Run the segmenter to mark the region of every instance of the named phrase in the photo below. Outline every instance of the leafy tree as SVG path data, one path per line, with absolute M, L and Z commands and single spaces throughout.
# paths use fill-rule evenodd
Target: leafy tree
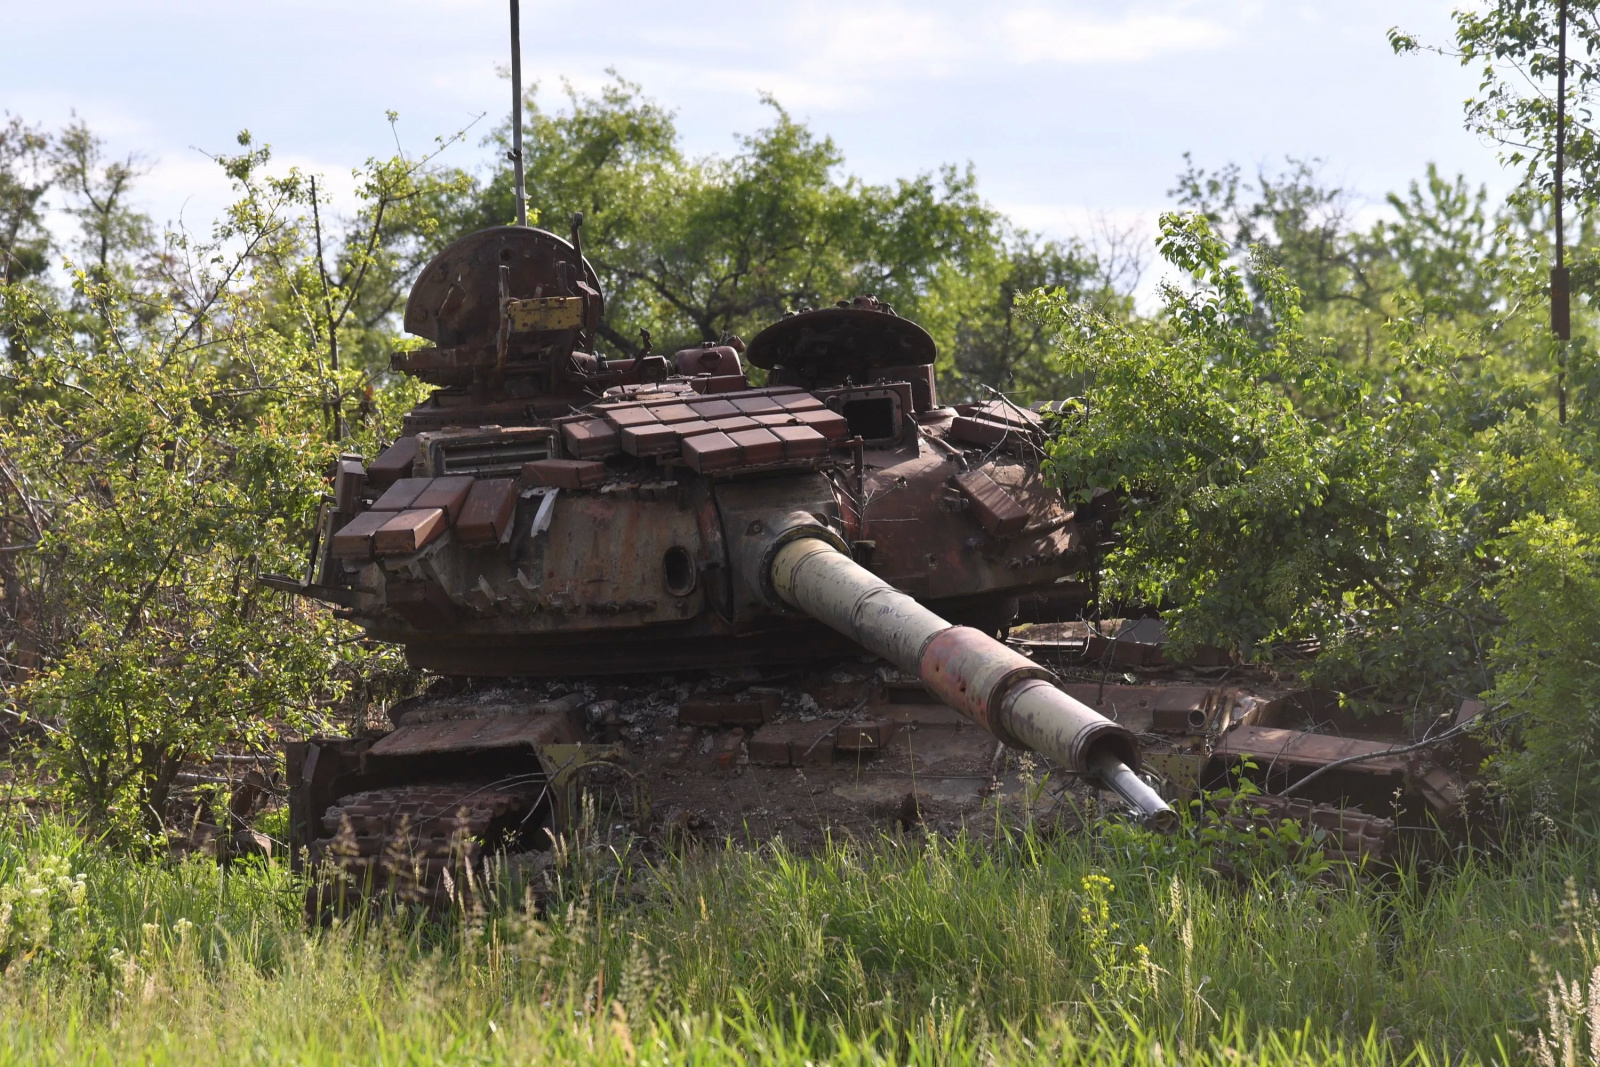
M 1048 358 L 1049 338 L 1037 323 L 1020 313 L 1019 299 L 1041 287 L 1065 292 L 1123 318 L 1132 312 L 1131 298 L 1108 282 L 1099 259 L 1081 243 L 1042 240 L 1001 223 L 996 239 L 961 269 L 944 269 L 915 305 L 915 316 L 941 343 L 940 386 L 945 401 L 983 398 L 989 389 L 999 390 L 1021 404 L 1073 396 L 1082 382 L 1059 373 L 1057 365 Z
M 529 92 L 524 143 L 530 220 L 565 234 L 573 212 L 583 212 L 583 246 L 606 288 L 607 308 L 600 334 L 608 351 L 637 354 L 644 329 L 666 350 L 735 334 L 748 337 L 784 313 L 870 291 L 929 328 L 945 354 L 940 371 L 947 394 L 974 395 L 986 385 L 1018 391 L 1030 399 L 1061 385 L 1050 377 L 1041 337 L 1012 314 L 1015 294 L 1044 284 L 1089 294 L 1102 276 L 1096 258 L 1081 245 L 1044 242 L 1013 229 L 979 197 L 974 172 L 953 167 L 880 186 L 839 174 L 844 158 L 830 139 L 816 135 L 771 100 L 773 124 L 741 139 L 733 157 L 685 158 L 670 112 L 644 97 L 638 87 L 617 77 L 594 98 L 569 90 L 566 110 L 547 112 Z M 485 186 L 471 220 L 481 225 L 513 218 L 510 172 L 501 169 Z
M 39 664 L 16 695 L 21 706 L 52 727 L 50 753 L 65 792 L 100 827 L 158 829 L 177 771 L 186 757 L 232 740 L 261 741 L 273 722 L 301 723 L 329 667 L 332 633 L 325 620 L 304 617 L 254 588 L 257 568 L 293 569 L 291 538 L 307 529 L 306 506 L 317 498 L 319 450 L 273 393 L 316 397 L 315 382 L 295 368 L 297 353 L 258 351 L 251 362 L 262 377 L 253 389 L 174 340 L 184 326 L 174 322 L 153 339 L 125 335 L 121 296 L 80 276 L 80 293 L 107 311 L 105 348 L 86 349 L 72 336 L 70 318 L 32 307 L 49 325 L 19 377 L 46 398 L 24 398 L 0 434 L 0 445 L 29 476 L 27 504 L 39 523 L 32 575 L 47 591 Z
M 1500 740 L 1499 782 L 1536 807 L 1565 817 L 1600 800 L 1600 722 L 1593 699 L 1600 677 L 1585 650 L 1600 632 L 1600 549 L 1591 412 L 1586 402 L 1564 427 L 1527 377 L 1496 368 L 1503 337 L 1538 338 L 1537 276 L 1525 257 L 1451 252 L 1449 219 L 1471 218 L 1457 195 L 1443 222 L 1419 208 L 1387 230 L 1436 235 L 1413 244 L 1406 266 L 1442 265 L 1436 287 L 1493 294 L 1477 306 L 1424 300 L 1406 279 L 1394 290 L 1395 310 L 1376 330 L 1381 362 L 1353 362 L 1317 337 L 1301 291 L 1271 244 L 1257 243 L 1244 258 L 1203 216 L 1173 214 L 1162 219 L 1162 253 L 1191 280 L 1164 290 L 1162 313 L 1144 321 L 1114 322 L 1060 293 L 1039 292 L 1025 309 L 1056 337 L 1064 370 L 1086 380 L 1084 406 L 1061 423 L 1050 461 L 1063 485 L 1115 487 L 1125 495 L 1120 544 L 1106 561 L 1113 594 L 1162 604 L 1180 642 L 1224 645 L 1269 660 L 1278 641 L 1312 639 L 1323 647 L 1307 678 L 1339 688 L 1361 703 L 1434 715 L 1479 692 L 1495 704 L 1489 728 Z
M 1552 504 L 1512 519 L 1493 549 L 1503 563 L 1490 593 L 1503 621 L 1494 633 L 1490 659 L 1495 685 L 1487 697 L 1500 712 L 1509 740 L 1497 764 L 1503 782 L 1534 807 L 1563 819 L 1593 812 L 1600 803 L 1600 674 L 1593 652 L 1600 639 L 1600 490 L 1592 454 L 1585 456 L 1547 441 L 1516 458 L 1515 475 L 1545 491 L 1540 495 Z
M 1566 10 L 1565 123 L 1564 196 L 1573 293 L 1591 298 L 1600 293 L 1600 242 L 1595 241 L 1593 208 L 1600 190 L 1600 146 L 1593 128 L 1594 99 L 1600 76 L 1594 49 L 1600 44 L 1600 26 L 1595 3 L 1552 0 L 1500 0 L 1483 8 L 1455 11 L 1454 47 L 1429 44 L 1396 28 L 1389 31 L 1390 42 L 1397 54 L 1436 51 L 1480 72 L 1478 91 L 1464 103 L 1466 127 L 1500 144 L 1502 161 L 1521 172 L 1522 185 L 1511 198 L 1509 213 L 1526 233 L 1514 255 L 1528 261 L 1528 280 L 1515 295 L 1520 299 L 1545 302 L 1549 293 L 1530 280 L 1548 268 L 1553 252 L 1553 235 L 1549 215 L 1555 179 L 1560 12 Z M 1596 373 L 1586 335 L 1593 331 L 1580 323 L 1570 347 L 1541 334 L 1524 346 L 1526 372 L 1547 379 L 1559 412 L 1565 414 L 1569 379 L 1590 390 Z M 1578 301 L 1572 310 L 1575 322 L 1593 317 L 1587 301 Z
M 1229 244 L 1231 254 L 1244 268 L 1244 276 L 1257 299 L 1253 331 L 1265 338 L 1273 324 L 1264 298 L 1270 280 L 1257 277 L 1248 260 L 1255 248 L 1278 270 L 1293 278 L 1301 293 L 1301 305 L 1308 313 L 1331 312 L 1339 305 L 1359 318 L 1382 317 L 1387 287 L 1371 268 L 1370 258 L 1352 225 L 1353 199 L 1348 190 L 1321 184 L 1317 161 L 1289 159 L 1284 171 L 1274 174 L 1261 168 L 1252 184 L 1238 166 L 1229 164 L 1212 173 L 1198 167 L 1187 153 L 1186 165 L 1170 194 L 1182 208 L 1202 214 Z
M 48 267 L 50 236 L 44 224 L 41 201 L 50 184 L 48 161 L 49 139 L 39 128 L 27 125 L 21 117 L 7 114 L 5 124 L 0 127 L 0 284 L 13 284 L 44 272 Z
M 1193 287 L 1164 286 L 1162 315 L 1146 321 L 1118 322 L 1059 293 L 1037 292 L 1024 305 L 1031 317 L 1058 339 L 1065 369 L 1089 382 L 1081 414 L 1063 423 L 1050 457 L 1053 472 L 1066 486 L 1118 488 L 1126 493 L 1123 545 L 1112 555 L 1109 579 L 1114 596 L 1169 605 L 1168 616 L 1180 641 L 1232 646 L 1252 655 L 1274 640 L 1314 637 L 1330 641 L 1346 636 L 1375 603 L 1397 608 L 1408 592 L 1387 588 L 1394 572 L 1418 567 L 1417 545 L 1426 542 L 1428 483 L 1440 427 L 1428 412 L 1363 382 L 1305 336 L 1299 289 L 1263 251 L 1251 265 L 1259 303 L 1221 236 L 1198 214 L 1163 216 L 1161 254 L 1191 277 Z
M 150 248 L 154 241 L 149 217 L 127 205 L 133 182 L 142 173 L 140 160 L 133 153 L 121 160 L 106 162 L 103 142 L 81 120 L 75 120 L 54 140 L 55 182 L 68 194 L 67 214 L 80 220 L 80 239 L 76 248 L 82 265 L 97 279 L 107 279 L 116 268 L 131 276 L 131 269 L 124 257 Z
M 0 379 L 0 477 L 10 513 L 6 557 L 27 594 L 9 621 L 10 706 L 46 726 L 45 754 L 61 790 L 93 824 L 131 839 L 162 829 L 177 773 L 185 760 L 229 742 L 266 743 L 277 729 L 317 722 L 368 664 L 343 627 L 325 613 L 256 586 L 258 571 L 298 572 L 325 469 L 338 447 L 374 448 L 380 419 L 350 427 L 342 442 L 331 441 L 326 412 L 339 380 L 326 363 L 318 321 L 284 298 L 316 272 L 304 174 L 267 175 L 268 152 L 242 135 L 242 154 L 221 159 L 240 196 L 208 242 L 178 235 L 139 250 L 136 269 L 106 259 L 75 272 L 71 300 L 35 286 L 0 287 L 0 321 L 12 330 L 13 348 Z M 108 210 L 84 216 L 88 240 L 101 235 Z M 372 189 L 403 164 L 375 163 Z
M 1449 56 L 1480 72 L 1477 93 L 1465 102 L 1465 125 L 1501 145 L 1503 161 L 1522 170 L 1528 189 L 1546 191 L 1552 188 L 1556 137 L 1559 0 L 1498 0 L 1481 8 L 1457 10 L 1454 48 L 1428 44 L 1396 27 L 1388 34 L 1393 49 L 1402 54 L 1426 50 Z M 1567 139 L 1568 192 L 1576 201 L 1593 203 L 1600 192 L 1600 144 L 1592 127 L 1594 94 L 1600 83 L 1600 20 L 1594 0 L 1571 0 L 1567 5 Z
M 671 115 L 643 97 L 637 86 L 617 78 L 595 99 L 569 91 L 568 111 L 548 115 L 530 92 L 524 141 L 531 217 L 564 232 L 572 211 L 585 213 L 584 249 L 603 277 L 609 304 L 603 336 L 622 353 L 637 351 L 641 326 L 677 344 L 716 340 L 730 332 L 749 333 L 793 308 L 823 304 L 860 290 L 905 305 L 913 301 L 947 257 L 962 257 L 992 229 L 995 216 L 977 200 L 973 175 L 951 169 L 882 187 L 834 177 L 842 158 L 830 139 L 817 137 L 773 102 L 774 124 L 742 139 L 734 157 L 688 160 L 681 154 Z M 500 173 L 485 191 L 486 216 L 504 219 L 512 215 L 508 175 Z
M 366 385 L 388 379 L 388 360 L 406 297 L 427 259 L 457 235 L 442 222 L 460 217 L 474 191 L 474 181 L 462 170 L 440 164 L 439 156 L 466 135 L 464 130 L 436 139 L 431 151 L 412 157 L 401 151 L 389 159 L 372 158 L 355 171 L 359 206 L 353 218 L 339 219 L 326 215 L 314 177 L 293 173 L 292 199 L 311 216 L 309 230 L 302 224 L 292 253 L 298 256 L 298 268 L 316 273 L 297 276 L 278 300 L 306 323 L 320 348 L 326 351 L 329 370 L 336 375 L 348 369 L 359 370 Z M 284 279 L 294 274 L 284 257 L 276 265 Z M 390 124 L 398 130 L 398 116 L 390 111 Z
M 1516 242 L 1526 243 L 1539 220 L 1520 218 L 1512 210 L 1489 211 L 1486 188 L 1472 189 L 1462 177 L 1447 179 L 1430 163 L 1424 179 L 1384 198 L 1391 215 L 1360 231 L 1354 224 L 1356 200 L 1348 190 L 1323 184 L 1317 162 L 1291 159 L 1278 174 L 1262 170 L 1252 184 L 1234 164 L 1209 173 L 1186 156 L 1187 165 L 1172 193 L 1181 207 L 1203 214 L 1225 239 L 1258 300 L 1264 293 L 1248 263 L 1254 248 L 1300 288 L 1306 333 L 1331 342 L 1340 360 L 1372 367 L 1380 376 L 1394 371 L 1378 341 L 1384 323 L 1403 312 L 1429 316 L 1433 322 L 1477 323 L 1505 310 L 1512 295 L 1500 266 Z M 1252 328 L 1264 336 L 1270 323 L 1258 317 Z

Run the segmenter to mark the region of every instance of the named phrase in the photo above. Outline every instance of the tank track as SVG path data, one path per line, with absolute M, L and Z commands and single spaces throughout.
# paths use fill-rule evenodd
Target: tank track
M 327 809 L 319 821 L 324 835 L 310 848 L 312 865 L 319 873 L 307 907 L 314 912 L 362 899 L 382 899 L 440 909 L 465 901 L 487 851 L 513 835 L 546 795 L 543 781 L 506 785 L 475 783 L 422 784 L 370 790 L 343 797 Z
M 1225 824 L 1244 830 L 1279 827 L 1286 819 L 1298 825 L 1304 833 L 1306 841 L 1331 861 L 1345 861 L 1359 866 L 1387 863 L 1393 858 L 1397 827 L 1393 820 L 1365 814 L 1354 808 L 1340 807 L 1272 794 L 1256 794 L 1214 801 L 1212 806 Z

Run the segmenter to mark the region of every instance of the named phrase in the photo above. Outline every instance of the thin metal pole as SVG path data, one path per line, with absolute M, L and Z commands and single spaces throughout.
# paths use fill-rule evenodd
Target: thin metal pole
M 1566 362 L 1566 343 L 1570 338 L 1570 277 L 1564 262 L 1564 227 L 1563 223 L 1564 187 L 1566 52 L 1567 0 L 1559 0 L 1558 21 L 1557 119 L 1554 185 L 1555 264 L 1551 272 L 1551 301 L 1552 329 L 1560 344 L 1558 367 L 1558 422 L 1565 425 L 1567 403 L 1565 378 Z
M 1556 139 L 1556 154 L 1554 184 L 1554 217 L 1556 233 L 1555 263 L 1559 269 L 1564 266 L 1563 200 L 1565 133 L 1566 27 L 1567 0 L 1560 0 L 1558 18 L 1557 124 Z
M 513 93 L 512 110 L 512 150 L 510 155 L 514 165 L 516 211 L 517 225 L 527 226 L 527 215 L 522 142 L 522 111 L 519 0 L 510 0 L 511 64 L 511 77 Z

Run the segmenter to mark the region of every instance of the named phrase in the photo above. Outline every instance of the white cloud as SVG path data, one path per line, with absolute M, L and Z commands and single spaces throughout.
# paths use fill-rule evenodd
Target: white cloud
M 939 76 L 950 73 L 952 66 L 970 52 L 972 27 L 936 13 L 895 5 L 874 6 L 856 5 L 830 10 L 812 4 L 795 12 L 784 29 L 787 48 L 808 74 L 857 81 L 921 75 Z
M 212 223 L 231 199 L 231 183 L 219 164 L 195 149 L 167 153 L 148 162 L 148 170 L 133 187 L 142 206 L 156 214 L 155 222 L 161 226 L 182 224 L 207 236 Z
M 1197 4 L 1184 0 L 1168 0 L 1128 13 L 1077 0 L 1057 6 L 1025 6 L 1004 14 L 990 7 L 943 3 L 909 5 L 893 0 L 809 0 L 775 15 L 754 7 L 745 20 L 652 28 L 633 43 L 641 50 L 625 63 L 629 74 L 653 86 L 711 86 L 726 94 L 753 97 L 757 91 L 773 92 L 785 105 L 801 111 L 871 107 L 885 90 L 910 83 L 958 85 L 977 73 L 995 72 L 1014 65 L 1135 63 L 1168 54 L 1220 48 L 1236 41 L 1235 24 L 1253 13 L 1250 0 Z M 578 52 L 595 64 L 616 61 Z M 705 54 L 716 54 L 718 62 L 704 62 Z
M 577 18 L 557 0 L 522 0 L 523 78 L 539 82 L 544 106 L 560 106 L 562 73 L 582 91 L 595 92 L 613 66 L 677 115 L 686 151 L 727 153 L 735 131 L 751 132 L 770 119 L 755 94 L 766 89 L 816 132 L 835 136 L 853 172 L 879 182 L 951 161 L 973 160 L 987 194 L 1024 226 L 1052 235 L 1087 234 L 1101 206 L 1121 223 L 1144 217 L 1151 229 L 1185 149 L 1209 162 L 1275 160 L 1287 153 L 1324 156 L 1354 168 L 1348 184 L 1374 192 L 1403 185 L 1429 159 L 1495 181 L 1494 159 L 1460 127 L 1459 102 L 1475 82 L 1451 64 L 1392 57 L 1383 30 L 1396 23 L 1446 41 L 1453 25 L 1439 0 L 1346 0 L 1337 6 L 1302 0 L 847 0 L 698 0 L 686 5 L 600 0 Z M 265 6 L 179 0 L 59 0 L 51 4 L 11 4 L 0 40 L 0 106 L 56 129 L 76 109 L 117 155 L 138 150 L 154 167 L 134 195 L 161 222 L 181 217 L 202 234 L 232 196 L 216 166 L 189 146 L 231 152 L 234 132 L 245 126 L 280 150 L 273 167 L 300 162 L 323 173 L 337 211 L 348 210 L 351 165 L 393 149 L 383 111 L 398 109 L 402 143 L 411 154 L 486 113 L 447 161 L 471 167 L 491 157 L 479 138 L 505 121 L 507 44 L 505 0 L 276 0 Z M 1193 57 L 1212 61 L 1202 89 L 1194 82 Z M 1360 117 L 1382 111 L 1387 121 L 1376 126 Z
M 1009 13 L 1001 22 L 1013 58 L 1020 63 L 1137 63 L 1167 54 L 1210 50 L 1225 46 L 1234 38 L 1231 29 L 1215 19 L 1174 13 L 1131 13 L 1112 19 L 1034 8 Z
M 755 4 L 738 19 L 713 19 L 642 28 L 631 42 L 631 56 L 580 48 L 566 57 L 566 65 L 584 58 L 595 68 L 611 65 L 657 94 L 677 88 L 693 93 L 710 88 L 742 112 L 762 93 L 771 93 L 786 107 L 802 112 L 870 106 L 882 86 L 921 81 L 948 81 L 972 64 L 983 62 L 982 52 L 994 45 L 980 15 L 954 15 L 896 2 L 862 2 L 858 0 L 812 0 L 789 8 L 766 10 Z

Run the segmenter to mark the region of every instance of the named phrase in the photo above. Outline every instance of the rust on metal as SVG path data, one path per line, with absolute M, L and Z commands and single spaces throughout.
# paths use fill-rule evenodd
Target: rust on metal
M 1364 773 L 1402 775 L 1405 769 L 1404 757 L 1383 754 L 1396 747 L 1390 743 L 1267 727 L 1241 726 L 1226 734 L 1215 750 L 1216 757 L 1252 757 L 1269 775 L 1281 768 L 1316 768 L 1352 756 L 1373 757 L 1363 763 Z
M 991 536 L 1004 540 L 1021 533 L 1031 518 L 1030 514 L 990 477 L 980 469 L 956 475 L 951 479 L 968 502 L 980 524 Z
M 339 561 L 365 562 L 373 559 L 373 536 L 393 517 L 391 512 L 370 511 L 357 515 L 335 532 L 331 541 L 331 558 Z
M 576 740 L 566 717 L 559 715 L 534 715 L 452 720 L 401 726 L 374 743 L 371 750 L 372 756 L 391 757 L 436 753 L 460 752 L 521 746 L 533 748 L 543 745 Z
M 380 556 L 408 555 L 414 553 L 444 532 L 448 524 L 447 512 L 440 507 L 410 509 L 393 514 L 373 535 L 372 546 L 374 554 Z
M 971 627 L 951 627 L 935 636 L 925 647 L 921 658 L 920 675 L 933 696 L 993 732 L 1000 733 L 997 723 L 1000 700 L 1021 680 L 1031 678 L 1050 678 L 1049 671 L 1016 651 L 1002 646 L 997 649 L 994 639 Z
M 401 438 L 378 455 L 367 469 L 367 481 L 374 488 L 383 489 L 393 484 L 398 478 L 410 476 L 418 454 L 418 443 L 414 435 Z
M 496 543 L 507 533 L 514 514 L 517 496 L 515 481 L 509 478 L 475 479 L 465 500 L 455 527 L 458 539 L 465 546 L 482 546 Z
M 421 510 L 440 508 L 444 512 L 446 525 L 456 523 L 467 498 L 476 481 L 472 476 L 454 475 L 432 479 L 428 485 L 408 507 Z
M 394 482 L 370 505 L 374 511 L 401 511 L 410 507 L 417 498 L 432 482 L 432 478 L 422 477 L 404 477 Z
M 542 781 L 506 786 L 474 784 L 416 785 L 360 792 L 344 798 L 324 811 L 319 820 L 321 834 L 310 847 L 312 866 L 337 872 L 338 882 L 315 884 L 307 908 L 314 913 L 350 906 L 346 896 L 385 895 L 404 902 L 443 908 L 463 903 L 461 896 L 473 882 L 464 873 L 482 859 L 486 847 L 511 842 L 526 846 L 520 839 L 546 792 Z

